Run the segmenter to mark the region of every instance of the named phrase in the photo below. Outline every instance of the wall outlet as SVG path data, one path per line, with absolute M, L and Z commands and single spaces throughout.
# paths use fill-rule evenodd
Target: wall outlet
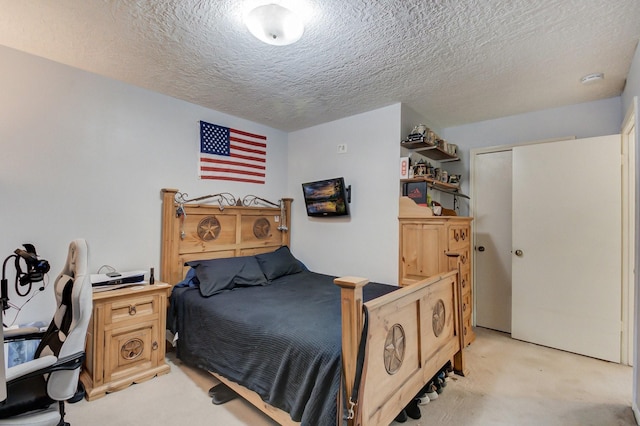
M 337 152 L 338 154 L 342 154 L 347 153 L 347 145 L 345 144 L 338 144 L 337 147 Z

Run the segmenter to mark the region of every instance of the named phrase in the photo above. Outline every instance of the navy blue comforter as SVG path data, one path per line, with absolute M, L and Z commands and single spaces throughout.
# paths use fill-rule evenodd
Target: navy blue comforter
M 171 297 L 169 324 L 179 334 L 177 357 L 187 364 L 215 372 L 258 393 L 264 401 L 289 413 L 292 419 L 308 426 L 335 425 L 337 409 L 336 400 L 340 384 L 341 370 L 341 337 L 340 288 L 333 284 L 334 277 L 306 271 L 279 278 L 266 286 L 240 287 L 206 298 L 201 296 L 197 288 L 175 288 Z M 372 283 L 364 287 L 364 301 L 392 291 L 398 287 Z

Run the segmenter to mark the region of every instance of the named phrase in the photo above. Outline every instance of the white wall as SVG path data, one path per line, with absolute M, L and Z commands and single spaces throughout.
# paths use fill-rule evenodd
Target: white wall
M 633 97 L 640 96 L 640 44 L 638 44 L 628 73 L 624 90 L 622 96 L 623 111 L 626 112 L 631 106 Z
M 621 120 L 621 103 L 618 97 L 600 101 L 541 111 L 440 130 L 414 111 L 399 104 L 298 131 L 289 134 L 288 193 L 297 201 L 293 203 L 292 246 L 295 254 L 313 271 L 335 275 L 360 275 L 380 282 L 397 283 L 397 197 L 399 193 L 398 173 L 399 142 L 416 124 L 423 123 L 430 126 L 449 141 L 460 145 L 462 162 L 446 163 L 447 170 L 463 174 L 462 192 L 468 193 L 469 160 L 468 155 L 471 148 L 515 143 L 571 135 L 582 137 L 619 133 Z M 351 217 L 347 219 L 310 218 L 306 216 L 300 185 L 304 182 L 339 176 L 344 176 L 347 183 L 352 185 Z M 348 144 L 348 154 L 336 154 L 336 144 Z M 461 200 L 461 215 L 468 214 L 468 201 Z M 447 205 L 453 202 L 445 197 L 440 201 Z
M 122 270 L 146 270 L 153 265 L 159 273 L 161 230 L 161 187 L 176 188 L 195 196 L 227 191 L 239 196 L 253 194 L 275 201 L 287 194 L 287 134 L 274 129 L 6 48 L 0 47 L 0 194 L 2 201 L 0 212 L 0 255 L 2 260 L 25 242 L 34 243 L 41 256 L 51 263 L 50 284 L 63 266 L 69 241 L 80 236 L 87 239 L 90 252 L 90 269 L 94 272 L 104 263 Z M 268 136 L 267 183 L 263 185 L 198 180 L 197 161 L 199 137 L 199 119 Z M 38 292 L 18 316 L 18 323 L 50 319 L 54 306 L 52 284 L 43 292 Z M 9 287 L 13 287 L 14 266 L 11 261 L 7 268 Z M 12 303 L 20 305 L 26 301 L 10 292 Z M 17 312 L 9 309 L 5 322 L 12 322 Z
M 454 127 L 444 128 L 443 133 L 446 140 L 459 146 L 461 161 L 456 163 L 448 163 L 447 167 L 456 173 L 462 173 L 463 179 L 461 187 L 464 193 L 469 193 L 469 153 L 471 149 L 495 146 L 515 144 L 539 140 L 571 136 L 579 138 L 585 138 L 620 133 L 620 128 L 623 116 L 621 98 L 615 97 L 602 100 L 549 109 Z M 463 215 L 468 214 L 468 202 L 463 202 L 461 211 Z
M 398 254 L 398 225 L 399 165 L 401 129 L 401 107 L 399 103 L 391 106 L 298 131 L 289 134 L 288 192 L 294 198 L 292 220 L 292 250 L 312 271 L 334 275 L 353 275 L 365 277 L 378 282 L 397 283 Z M 351 214 L 349 218 L 311 218 L 306 215 L 301 186 L 303 182 L 325 179 L 343 176 L 347 184 L 352 186 Z M 336 144 L 347 144 L 347 154 L 336 154 Z

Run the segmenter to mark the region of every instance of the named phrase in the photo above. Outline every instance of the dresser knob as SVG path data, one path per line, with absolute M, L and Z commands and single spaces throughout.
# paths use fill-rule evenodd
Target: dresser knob
M 132 316 L 136 314 L 137 310 L 136 311 L 136 306 L 134 305 L 130 305 L 129 308 L 129 315 L 133 315 Z
M 152 350 L 157 350 L 159 345 L 158 344 L 157 340 L 156 342 L 155 340 L 152 344 Z

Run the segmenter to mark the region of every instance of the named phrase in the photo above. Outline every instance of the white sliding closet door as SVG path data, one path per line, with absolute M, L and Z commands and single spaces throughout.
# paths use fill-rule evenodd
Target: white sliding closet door
M 512 168 L 511 149 L 502 151 L 479 154 L 474 157 L 474 186 L 473 199 L 474 203 L 475 249 L 474 258 L 475 276 L 474 281 L 476 325 L 508 333 L 511 332 L 512 257 L 511 253 L 512 239 Z
M 512 337 L 518 339 L 614 362 L 620 362 L 621 322 L 621 135 L 610 136 L 531 145 L 513 148 L 512 299 Z

